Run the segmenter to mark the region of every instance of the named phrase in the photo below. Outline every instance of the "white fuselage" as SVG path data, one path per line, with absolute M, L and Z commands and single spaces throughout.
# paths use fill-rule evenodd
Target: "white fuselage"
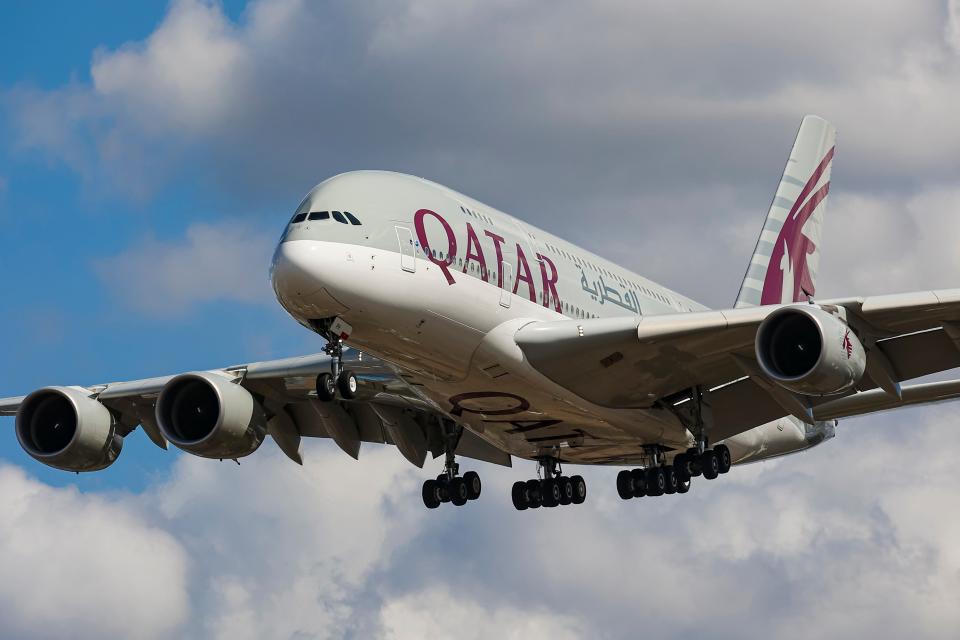
M 276 250 L 271 277 L 280 304 L 300 323 L 316 331 L 317 321 L 339 317 L 353 327 L 346 344 L 393 364 L 410 388 L 439 411 L 457 420 L 505 451 L 527 459 L 550 454 L 572 463 L 633 464 L 642 460 L 645 445 L 660 444 L 680 451 L 693 444 L 693 438 L 672 412 L 657 408 L 622 409 L 597 406 L 563 389 L 527 364 L 512 335 L 530 321 L 667 314 L 703 310 L 704 306 L 541 230 L 435 183 L 399 173 L 364 171 L 339 175 L 316 186 L 302 202 Z M 804 449 L 819 440 L 794 418 L 784 418 L 726 440 L 735 461 L 748 461 Z

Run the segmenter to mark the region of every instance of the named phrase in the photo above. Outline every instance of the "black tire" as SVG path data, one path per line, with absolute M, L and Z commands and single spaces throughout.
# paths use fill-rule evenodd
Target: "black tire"
M 700 463 L 703 475 L 706 479 L 711 480 L 716 479 L 719 474 L 719 462 L 717 454 L 712 450 L 708 450 L 703 453 L 700 458 Z
M 678 479 L 689 478 L 692 476 L 691 469 L 691 459 L 689 455 L 685 453 L 681 453 L 676 456 L 673 461 L 673 467 Z
M 318 400 L 326 402 L 334 400 L 336 396 L 336 384 L 333 376 L 329 373 L 320 373 L 316 379 L 316 391 Z
M 647 486 L 646 475 L 643 469 L 635 469 L 631 471 L 633 478 L 633 497 L 638 498 L 643 497 L 647 495 Z
M 675 469 L 672 465 L 669 465 L 664 468 L 665 484 L 664 489 L 664 493 L 670 495 L 677 493 L 678 479 Z
M 687 478 L 678 480 L 677 491 L 678 494 L 684 494 L 688 492 L 690 488 L 691 484 L 691 480 L 688 476 Z
M 728 473 L 732 465 L 730 452 L 727 446 L 722 444 L 714 447 L 713 449 L 718 458 L 719 468 L 719 472 L 722 474 Z
M 559 504 L 565 506 L 572 503 L 574 495 L 574 487 L 571 478 L 567 477 L 560 477 L 558 480 L 558 485 L 560 489 L 560 495 Z
M 544 479 L 541 484 L 542 506 L 550 508 L 555 507 L 559 504 L 560 494 L 560 488 L 557 479 Z
M 652 496 L 659 496 L 663 494 L 666 483 L 665 473 L 661 467 L 651 467 L 646 470 L 646 485 L 647 495 Z
M 435 509 L 440 506 L 441 502 L 439 491 L 439 487 L 436 481 L 428 478 L 423 484 L 422 491 L 422 498 L 425 505 L 428 509 Z
M 634 480 L 632 472 L 629 470 L 623 470 L 618 473 L 616 482 L 617 492 L 621 499 L 626 500 L 630 499 L 634 497 Z
M 573 485 L 574 493 L 572 503 L 576 505 L 584 503 L 586 496 L 586 486 L 585 481 L 582 476 L 576 475 L 571 478 Z
M 467 486 L 463 479 L 458 477 L 453 479 L 449 484 L 448 487 L 450 494 L 450 501 L 456 506 L 464 506 L 468 500 L 468 491 Z
M 529 508 L 538 508 L 542 506 L 542 496 L 541 492 L 540 481 L 535 479 L 526 481 L 525 485 L 527 500 L 526 500 Z
M 518 481 L 513 484 L 511 495 L 514 506 L 519 512 L 528 508 L 525 485 L 525 481 Z
M 464 474 L 463 478 L 468 490 L 468 500 L 476 500 L 481 495 L 482 485 L 479 475 L 473 471 L 469 471 Z
M 339 390 L 340 396 L 344 399 L 353 399 L 356 397 L 358 389 L 358 382 L 356 376 L 350 370 L 343 370 L 337 378 L 337 389 Z

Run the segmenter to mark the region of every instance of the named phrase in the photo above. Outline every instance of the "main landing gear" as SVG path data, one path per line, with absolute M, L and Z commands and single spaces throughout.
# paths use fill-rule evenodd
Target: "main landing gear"
M 560 505 L 579 504 L 584 503 L 586 496 L 586 485 L 582 476 L 577 475 L 570 477 L 563 476 L 559 461 L 554 458 L 544 458 L 539 461 L 539 467 L 543 469 L 543 478 L 533 479 L 514 483 L 511 494 L 513 503 L 516 509 L 521 511 L 528 508 L 549 507 L 555 507 Z
M 670 465 L 664 463 L 662 453 L 654 452 L 650 466 L 642 469 L 623 470 L 618 473 L 616 484 L 618 494 L 623 500 L 647 496 L 658 496 L 666 494 L 687 493 L 690 489 L 692 477 L 701 476 L 711 480 L 728 472 L 731 466 L 730 450 L 723 444 L 699 453 L 696 448 L 677 455 Z
M 473 471 L 468 471 L 461 478 L 459 474 L 459 466 L 456 462 L 454 453 L 462 432 L 462 427 L 445 421 L 440 427 L 443 431 L 445 450 L 445 460 L 444 471 L 435 479 L 428 479 L 423 483 L 422 492 L 422 498 L 425 506 L 430 509 L 438 508 L 440 504 L 449 502 L 456 506 L 462 506 L 471 500 L 475 500 L 480 497 L 482 486 L 479 475 Z
M 342 340 L 335 338 L 328 338 L 328 343 L 324 350 L 326 354 L 331 356 L 331 373 L 322 373 L 317 376 L 316 383 L 316 391 L 318 399 L 322 401 L 331 401 L 335 399 L 338 393 L 342 399 L 350 400 L 356 397 L 358 389 L 357 377 L 350 371 L 344 368 L 342 360 L 343 348 Z

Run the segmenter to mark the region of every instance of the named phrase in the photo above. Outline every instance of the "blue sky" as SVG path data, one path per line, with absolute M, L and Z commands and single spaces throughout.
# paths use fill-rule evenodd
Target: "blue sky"
M 732 304 L 799 120 L 806 112 L 828 117 L 839 131 L 817 289 L 823 297 L 956 287 L 960 270 L 960 125 L 960 1 L 811 1 L 791 7 L 749 1 L 672 3 L 630 0 L 592 3 L 259 0 L 253 3 L 177 0 L 168 2 L 7 3 L 0 6 L 0 258 L 5 288 L 0 304 L 0 395 L 20 395 L 47 384 L 93 384 L 314 352 L 321 343 L 280 310 L 266 281 L 270 251 L 304 192 L 323 178 L 353 168 L 393 169 L 431 178 L 538 225 L 715 308 Z M 485 494 L 464 509 L 423 510 L 419 484 L 441 466 L 412 467 L 392 448 L 365 446 L 357 463 L 323 440 L 307 442 L 303 468 L 289 463 L 269 441 L 239 467 L 157 449 L 138 431 L 128 438 L 118 462 L 104 472 L 77 476 L 46 469 L 19 450 L 10 419 L 0 419 L 0 614 L 5 637 L 286 638 L 444 638 L 452 627 L 464 638 L 627 638 L 642 627 L 652 637 L 785 638 L 953 638 L 960 627 L 960 511 L 948 509 L 960 493 L 954 444 L 960 412 L 955 403 L 842 421 L 835 439 L 802 455 L 741 468 L 678 499 L 619 501 L 612 469 L 586 469 L 588 500 L 581 508 L 516 513 L 507 498 L 512 481 L 534 475 L 532 463 L 499 470 L 480 463 Z
M 289 211 L 297 205 L 297 192 L 277 204 L 277 212 L 233 202 L 218 211 L 217 193 L 193 182 L 189 176 L 170 182 L 146 199 L 130 199 L 100 188 L 55 158 L 20 145 L 10 115 L 0 118 L 0 220 L 5 245 L 0 259 L 7 281 L 2 317 L 4 367 L 0 368 L 0 394 L 19 395 L 48 384 L 87 384 L 238 363 L 319 350 L 314 341 L 274 305 L 225 302 L 200 303 L 170 319 L 131 312 L 102 284 L 95 263 L 147 238 L 161 240 L 179 237 L 192 222 L 229 220 L 258 226 L 269 240 L 281 232 Z M 4 90 L 47 90 L 90 83 L 90 62 L 96 50 L 117 48 L 150 35 L 166 14 L 166 2 L 53 2 L 40 11 L 28 3 L 10 3 L 0 10 L 0 87 Z M 127 440 L 122 461 L 101 474 L 74 476 L 31 465 L 33 473 L 53 484 L 75 483 L 82 488 L 141 487 L 166 471 L 174 456 L 155 449 L 141 433 Z M 0 459 L 29 465 L 13 434 L 12 419 L 4 418 L 0 439 Z M 226 15 L 241 15 L 243 2 L 224 3 Z M 266 282 L 267 264 L 262 265 L 262 279 Z

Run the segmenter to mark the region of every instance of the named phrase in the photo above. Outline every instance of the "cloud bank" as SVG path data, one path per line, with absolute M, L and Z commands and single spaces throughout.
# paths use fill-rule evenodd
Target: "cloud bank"
M 590 497 L 582 507 L 519 513 L 509 503 L 509 487 L 517 473 L 483 466 L 484 494 L 468 507 L 426 511 L 418 500 L 423 475 L 391 448 L 370 447 L 356 463 L 327 442 L 309 442 L 305 467 L 293 466 L 271 444 L 238 466 L 183 456 L 176 461 L 169 476 L 141 493 L 88 494 L 45 486 L 13 467 L 0 468 L 0 563 L 0 615 L 13 638 L 102 636 L 264 638 L 617 638 L 634 636 L 639 627 L 655 638 L 701 638 L 705 624 L 717 638 L 953 637 L 960 621 L 955 603 L 960 591 L 960 512 L 951 508 L 960 489 L 951 449 L 940 446 L 953 438 L 960 410 L 948 405 L 931 408 L 921 423 L 909 411 L 842 423 L 836 440 L 797 457 L 735 469 L 720 481 L 698 481 L 689 495 L 622 501 L 615 495 L 613 470 L 585 469 Z

